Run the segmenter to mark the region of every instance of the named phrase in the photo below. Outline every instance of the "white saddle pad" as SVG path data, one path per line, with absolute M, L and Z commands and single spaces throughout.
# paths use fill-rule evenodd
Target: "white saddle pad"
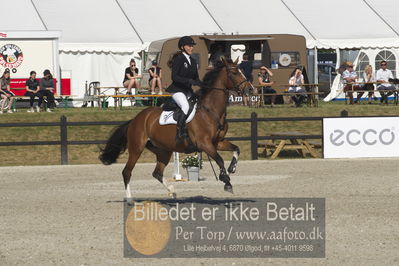
M 173 117 L 173 111 L 163 111 L 160 116 L 159 122 L 161 124 L 159 125 L 177 124 L 177 122 Z M 186 121 L 186 124 L 190 122 L 191 122 L 195 115 L 196 111 L 197 104 L 195 104 L 193 109 Z

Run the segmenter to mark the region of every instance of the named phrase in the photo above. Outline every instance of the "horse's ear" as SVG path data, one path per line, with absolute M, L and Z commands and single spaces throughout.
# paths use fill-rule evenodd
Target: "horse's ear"
M 238 55 L 236 59 L 234 62 L 235 66 L 236 64 L 237 66 L 239 59 Z
M 225 57 L 223 56 L 220 57 L 220 58 L 223 64 L 226 65 L 227 65 L 227 61 Z

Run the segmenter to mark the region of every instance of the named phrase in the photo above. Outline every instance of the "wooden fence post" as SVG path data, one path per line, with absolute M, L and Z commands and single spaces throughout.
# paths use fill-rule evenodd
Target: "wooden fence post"
M 258 158 L 258 128 L 257 113 L 253 112 L 251 114 L 251 159 L 253 160 L 257 160 Z
M 68 163 L 68 149 L 67 130 L 67 119 L 64 115 L 60 117 L 60 133 L 61 151 L 61 164 L 63 165 L 67 165 Z

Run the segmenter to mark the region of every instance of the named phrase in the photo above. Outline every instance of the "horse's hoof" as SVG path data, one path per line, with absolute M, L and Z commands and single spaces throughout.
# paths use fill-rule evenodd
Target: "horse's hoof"
M 177 197 L 176 193 L 174 192 L 172 193 L 167 194 L 170 196 L 168 197 L 172 197 L 174 199 L 178 198 Z
M 127 205 L 131 206 L 134 206 L 135 202 L 133 199 L 134 198 L 128 198 L 126 199 Z
M 233 189 L 231 185 L 226 184 L 224 187 L 224 189 L 226 192 L 230 192 L 230 193 L 234 194 Z

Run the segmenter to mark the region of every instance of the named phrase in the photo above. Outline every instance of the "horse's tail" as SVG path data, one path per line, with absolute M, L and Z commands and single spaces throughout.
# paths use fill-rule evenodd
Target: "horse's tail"
M 109 165 L 115 163 L 120 154 L 121 154 L 126 150 L 127 146 L 127 133 L 129 125 L 132 120 L 129 120 L 116 128 L 110 136 L 107 141 L 105 148 L 101 148 L 99 158 L 104 165 Z

